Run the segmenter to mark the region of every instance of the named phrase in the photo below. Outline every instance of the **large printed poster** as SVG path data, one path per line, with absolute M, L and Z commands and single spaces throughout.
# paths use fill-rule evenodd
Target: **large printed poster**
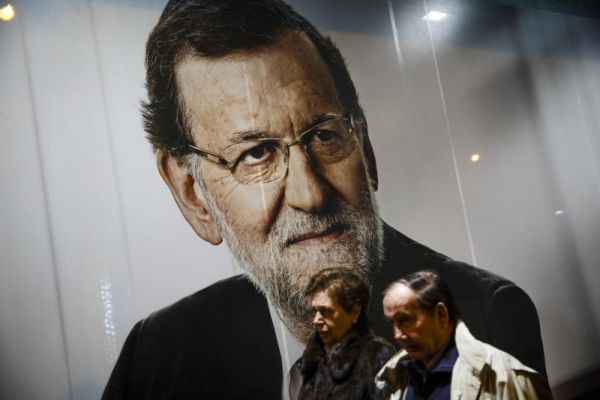
M 152 4 L 130 1 L 45 5 L 27 2 L 15 5 L 15 18 L 0 25 L 0 36 L 7 55 L 2 58 L 2 130 L 6 143 L 2 159 L 3 236 L 0 346 L 3 350 L 0 398 L 150 398 L 287 398 L 302 372 L 300 358 L 318 327 L 305 291 L 312 276 L 326 268 L 345 267 L 367 280 L 371 299 L 362 309 L 375 333 L 399 349 L 400 345 L 384 312 L 383 293 L 391 282 L 422 269 L 436 270 L 452 291 L 463 321 L 474 337 L 505 351 L 548 378 L 556 398 L 573 398 L 593 391 L 600 358 L 594 347 L 599 335 L 598 248 L 600 237 L 600 119 L 600 71 L 597 19 L 500 4 L 413 1 L 289 2 L 295 12 L 278 2 L 181 2 Z

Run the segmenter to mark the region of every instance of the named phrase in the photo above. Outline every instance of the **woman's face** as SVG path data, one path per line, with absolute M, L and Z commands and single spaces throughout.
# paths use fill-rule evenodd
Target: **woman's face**
M 311 300 L 311 304 L 314 315 L 313 323 L 327 351 L 333 345 L 343 338 L 357 320 L 360 314 L 360 306 L 355 306 L 353 310 L 349 313 L 345 311 L 343 307 L 332 297 L 328 294 L 326 290 L 315 292 Z

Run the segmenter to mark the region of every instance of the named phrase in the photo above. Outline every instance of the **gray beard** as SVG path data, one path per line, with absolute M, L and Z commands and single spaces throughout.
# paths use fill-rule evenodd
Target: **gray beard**
M 204 196 L 221 234 L 247 277 L 264 295 L 268 296 L 287 328 L 301 341 L 306 343 L 314 331 L 312 324 L 312 313 L 309 302 L 304 293 L 310 277 L 322 269 L 338 266 L 351 268 L 368 279 L 373 271 L 378 268 L 383 258 L 383 224 L 379 217 L 376 201 L 372 190 L 362 194 L 360 204 L 354 207 L 336 197 L 325 213 L 313 214 L 284 206 L 272 227 L 267 243 L 260 245 L 254 241 L 251 233 L 237 234 L 209 191 L 200 183 Z M 321 232 L 336 227 L 342 227 L 344 231 L 343 236 L 325 248 L 313 249 L 297 246 L 287 247 L 291 240 L 309 232 Z

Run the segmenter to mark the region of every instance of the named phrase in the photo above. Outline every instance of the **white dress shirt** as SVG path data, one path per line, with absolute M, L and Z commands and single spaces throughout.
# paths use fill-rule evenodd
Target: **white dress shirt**
M 267 297 L 271 317 L 276 335 L 278 346 L 281 356 L 283 376 L 282 389 L 282 400 L 296 400 L 301 384 L 301 377 L 298 362 L 303 353 L 305 346 L 295 337 L 281 320 L 277 311 L 270 301 Z

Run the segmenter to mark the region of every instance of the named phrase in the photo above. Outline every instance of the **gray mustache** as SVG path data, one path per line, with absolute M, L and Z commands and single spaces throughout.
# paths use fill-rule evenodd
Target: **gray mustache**
M 309 234 L 322 233 L 329 231 L 340 229 L 347 229 L 352 226 L 352 213 L 349 205 L 339 200 L 337 205 L 331 208 L 329 213 L 317 215 L 287 207 L 280 213 L 273 227 L 269 236 L 270 243 L 273 249 L 281 250 L 295 241 L 299 238 Z

